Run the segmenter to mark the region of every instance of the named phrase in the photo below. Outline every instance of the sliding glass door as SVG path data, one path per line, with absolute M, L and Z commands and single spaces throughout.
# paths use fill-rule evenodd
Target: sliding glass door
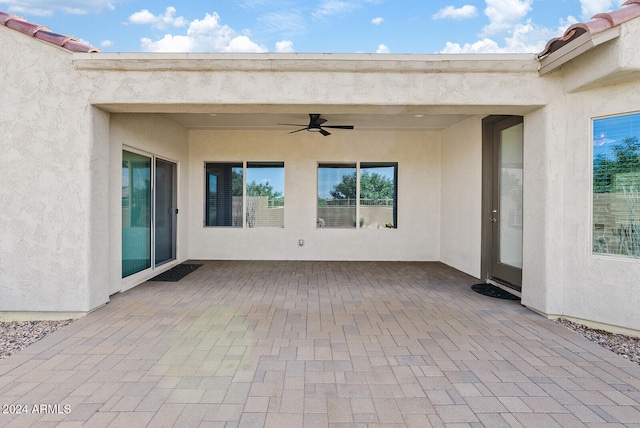
M 124 278 L 175 259 L 176 255 L 176 217 L 177 213 L 176 200 L 176 187 L 177 165 L 171 162 L 128 151 L 123 151 L 122 170 L 122 277 Z
M 151 202 L 152 198 L 151 179 L 151 158 L 135 153 L 123 151 L 122 172 L 122 274 L 123 278 L 151 267 Z
M 176 164 L 171 162 L 160 159 L 156 159 L 155 178 L 155 225 L 154 229 L 155 233 L 155 266 L 159 265 L 175 259 L 176 257 L 176 228 L 177 220 L 176 193 Z

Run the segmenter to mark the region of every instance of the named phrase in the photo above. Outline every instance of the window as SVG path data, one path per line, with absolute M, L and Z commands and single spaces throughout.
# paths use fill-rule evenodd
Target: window
M 361 163 L 359 166 L 355 164 L 327 164 L 318 165 L 318 198 L 317 227 L 344 228 L 397 228 L 397 163 Z
M 284 162 L 246 162 L 246 169 L 241 161 L 234 163 L 206 163 L 205 226 L 256 227 L 284 227 Z
M 361 227 L 368 228 L 396 228 L 397 222 L 397 164 L 373 163 L 361 163 L 360 168 L 360 209 Z
M 593 122 L 593 254 L 599 254 L 640 258 L 640 113 L 596 119 Z
M 284 227 L 284 162 L 248 162 L 246 170 L 247 183 L 246 186 L 246 224 L 248 228 L 259 227 Z
M 317 227 L 345 228 L 351 228 L 356 227 L 356 164 L 319 164 L 318 169 L 318 196 Z
M 219 226 L 242 227 L 243 193 L 243 167 L 242 163 L 207 163 L 205 168 L 206 176 L 205 226 Z

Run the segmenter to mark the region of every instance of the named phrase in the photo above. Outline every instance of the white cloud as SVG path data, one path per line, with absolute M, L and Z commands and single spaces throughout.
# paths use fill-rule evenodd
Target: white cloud
M 558 27 L 554 28 L 548 28 L 536 25 L 529 20 L 522 24 L 517 24 L 513 29 L 509 36 L 505 38 L 505 48 L 507 52 L 536 53 L 541 52 L 545 47 L 547 42 L 553 38 L 563 34 L 567 27 L 577 22 L 574 17 L 570 17 L 565 20 L 560 20 Z
M 381 54 L 386 54 L 390 53 L 390 49 L 385 45 L 384 44 L 380 44 L 377 49 L 376 52 L 376 53 Z
M 360 8 L 362 6 L 356 1 L 350 1 L 328 0 L 323 0 L 315 12 L 313 12 L 313 16 L 317 18 L 321 18 L 334 15 L 340 15 L 352 12 L 352 11 Z
M 501 52 L 505 52 L 495 41 L 487 38 L 486 38 L 471 44 L 467 43 L 461 46 L 461 45 L 457 43 L 447 42 L 445 47 L 440 53 L 451 53 L 455 54 L 466 53 L 482 53 Z
M 248 34 L 240 35 L 229 26 L 220 24 L 220 17 L 216 12 L 212 14 L 206 14 L 203 19 L 197 19 L 189 23 L 186 35 L 177 35 L 167 34 L 161 39 L 154 41 L 148 38 L 141 38 L 141 46 L 144 51 L 153 52 L 267 52 L 267 48 L 252 41 Z
M 440 10 L 431 17 L 434 19 L 450 19 L 459 20 L 471 18 L 475 17 L 478 15 L 476 6 L 471 5 L 465 5 L 459 8 L 455 8 L 454 6 L 448 6 Z
M 532 53 L 541 52 L 550 40 L 563 34 L 567 27 L 578 21 L 572 16 L 559 20 L 557 27 L 551 28 L 537 25 L 530 19 L 525 19 L 532 8 L 533 0 L 485 0 L 486 6 L 484 12 L 490 22 L 482 29 L 479 40 L 475 42 L 462 44 L 448 42 L 441 53 L 499 53 L 503 52 L 520 53 Z M 580 0 L 582 11 L 582 19 L 587 20 L 596 14 L 620 7 L 624 0 Z
M 288 40 L 282 40 L 284 41 L 277 42 L 276 45 L 276 52 L 285 53 L 287 53 L 294 52 L 293 43 L 292 41 Z
M 379 25 L 383 23 L 384 19 L 381 17 L 376 17 L 371 20 L 371 23 L 375 25 Z
M 13 13 L 40 16 L 50 16 L 57 12 L 61 12 L 69 14 L 82 15 L 90 13 L 100 12 L 104 10 L 113 10 L 116 3 L 121 3 L 128 0 L 94 0 L 90 1 L 84 0 L 60 0 L 56 1 L 48 0 L 6 0 L 1 3 L 8 5 L 7 10 Z
M 622 5 L 625 0 L 580 0 L 581 8 L 581 16 L 583 20 L 588 20 L 596 14 L 609 11 Z
M 268 50 L 266 47 L 258 45 L 245 35 L 234 37 L 224 49 L 223 52 L 235 52 L 258 53 L 267 52 Z
M 100 46 L 103 47 L 108 48 L 114 45 L 114 42 L 110 40 L 104 40 L 100 42 Z
M 491 35 L 510 30 L 516 24 L 522 20 L 530 11 L 533 0 L 486 0 L 486 5 L 485 14 L 489 19 L 490 23 L 482 29 L 482 35 Z
M 263 15 L 257 19 L 266 26 L 268 31 L 275 32 L 283 32 L 289 34 L 299 34 L 305 32 L 305 21 L 303 16 L 297 11 L 290 11 L 286 12 L 274 12 Z
M 153 41 L 148 38 L 141 38 L 141 47 L 143 51 L 152 52 L 186 52 L 195 51 L 195 39 L 185 36 L 175 36 L 168 34 L 159 40 Z
M 160 29 L 164 29 L 170 27 L 182 27 L 188 24 L 188 22 L 183 16 L 175 17 L 176 9 L 170 6 L 166 8 L 165 13 L 161 15 L 155 15 L 146 9 L 144 9 L 133 14 L 129 18 L 129 22 L 134 24 L 151 25 L 155 28 Z
M 463 45 L 456 43 L 448 42 L 441 53 L 534 53 L 541 52 L 544 48 L 549 40 L 564 33 L 565 29 L 578 21 L 572 17 L 560 20 L 557 27 L 551 28 L 536 25 L 530 20 L 513 25 L 505 37 L 502 44 L 494 39 L 486 37 L 473 43 L 467 43 Z

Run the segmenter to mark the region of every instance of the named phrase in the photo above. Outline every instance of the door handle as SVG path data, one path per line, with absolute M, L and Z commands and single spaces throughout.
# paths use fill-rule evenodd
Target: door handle
M 489 220 L 492 222 L 497 222 L 497 219 L 495 218 L 490 218 Z

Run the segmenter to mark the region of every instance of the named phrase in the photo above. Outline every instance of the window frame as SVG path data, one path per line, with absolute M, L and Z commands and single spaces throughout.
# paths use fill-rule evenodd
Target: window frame
M 244 180 L 245 182 L 244 162 L 231 161 L 229 162 L 216 161 L 214 162 L 205 162 L 204 168 L 205 172 L 204 207 L 204 216 L 203 223 L 204 227 L 244 228 L 244 222 L 242 219 L 241 224 L 234 224 L 233 198 L 238 196 L 242 197 L 241 205 L 244 205 Z M 218 218 L 220 205 L 230 206 L 230 212 L 223 212 L 224 216 L 229 218 L 221 220 L 224 222 L 230 222 L 230 224 L 209 224 L 211 217 L 211 204 L 210 200 L 211 188 L 211 176 L 220 177 L 209 170 L 209 168 L 229 168 L 229 173 L 230 183 L 219 185 L 216 179 L 216 187 L 218 190 L 221 186 L 230 189 L 222 196 L 227 202 L 216 200 L 216 208 L 215 212 L 216 216 L 215 223 L 219 223 Z M 233 169 L 242 168 L 242 183 L 243 190 L 242 195 L 233 195 Z M 243 217 L 244 208 L 241 214 Z
M 590 157 L 590 202 L 589 206 L 590 212 L 590 241 L 589 239 L 590 247 L 589 253 L 591 257 L 602 259 L 616 259 L 621 261 L 640 262 L 640 248 L 638 248 L 640 240 L 636 233 L 632 232 L 636 237 L 636 255 L 612 252 L 601 251 L 597 251 L 596 247 L 601 245 L 604 249 L 609 245 L 606 241 L 606 232 L 607 222 L 600 223 L 596 223 L 598 217 L 603 212 L 609 213 L 611 206 L 605 207 L 605 212 L 601 208 L 597 208 L 599 198 L 595 195 L 609 194 L 615 192 L 596 192 L 596 157 L 603 153 L 596 153 L 596 147 L 601 147 L 608 143 L 605 130 L 598 126 L 598 122 L 619 119 L 635 117 L 636 127 L 631 127 L 633 135 L 620 139 L 620 146 L 626 139 L 631 139 L 640 140 L 640 110 L 621 113 L 592 117 L 590 121 Z M 638 210 L 640 210 L 640 182 L 635 195 L 639 197 L 636 201 Z M 635 226 L 630 226 L 640 231 L 640 218 L 637 219 Z M 631 172 L 640 174 L 640 167 Z M 596 233 L 597 226 L 602 230 L 601 234 Z M 602 139 L 602 143 L 597 143 L 597 139 Z M 624 218 L 624 220 L 635 221 L 632 219 Z M 630 203 L 627 199 L 626 203 Z
M 284 228 L 284 210 L 285 204 L 284 200 L 285 196 L 285 191 L 284 187 L 285 179 L 285 161 L 246 161 L 244 168 L 244 182 L 243 186 L 244 202 L 244 212 L 243 216 L 245 228 Z M 273 207 L 269 208 L 267 203 L 267 210 L 274 209 L 282 209 L 282 225 L 257 224 L 251 225 L 250 216 L 249 198 L 256 195 L 250 195 L 248 194 L 249 176 L 248 169 L 260 169 L 262 168 L 269 169 L 282 169 L 282 203 L 281 207 Z M 260 219 L 253 219 L 252 221 L 257 221 Z
M 282 198 L 284 199 L 284 187 L 285 181 L 284 177 L 285 161 L 204 161 L 204 173 L 203 220 L 203 228 L 219 228 L 248 229 L 256 228 L 253 226 L 249 226 L 247 216 L 249 210 L 247 206 L 248 201 L 247 188 L 248 183 L 247 176 L 247 169 L 252 168 L 270 167 L 275 168 L 277 167 L 282 168 Z M 241 208 L 240 212 L 234 212 L 233 200 L 230 202 L 231 210 L 231 224 L 222 225 L 214 224 L 209 224 L 211 214 L 209 198 L 210 192 L 210 169 L 227 167 L 231 168 L 231 180 L 233 179 L 233 170 L 239 168 L 242 172 L 242 195 L 233 195 L 233 190 L 234 182 L 232 180 L 230 186 L 231 188 L 231 198 L 241 196 Z M 283 214 L 283 222 L 281 226 L 258 226 L 258 228 L 284 228 L 284 211 Z M 282 209 L 284 209 L 284 201 L 282 203 Z M 234 220 L 237 216 L 237 221 Z
M 316 220 L 317 228 L 340 229 L 398 229 L 398 175 L 399 165 L 397 161 L 391 162 L 378 161 L 372 162 L 367 161 L 363 162 L 317 162 L 316 182 Z M 320 207 L 319 203 L 321 199 L 320 192 L 320 168 L 353 168 L 355 175 L 355 210 L 353 226 L 326 226 L 327 221 L 320 214 Z M 361 179 L 364 171 L 377 168 L 393 168 L 393 198 L 392 221 L 386 222 L 383 228 L 378 223 L 377 227 L 366 227 L 366 218 L 360 214 L 369 206 L 364 205 L 361 197 L 362 185 Z

